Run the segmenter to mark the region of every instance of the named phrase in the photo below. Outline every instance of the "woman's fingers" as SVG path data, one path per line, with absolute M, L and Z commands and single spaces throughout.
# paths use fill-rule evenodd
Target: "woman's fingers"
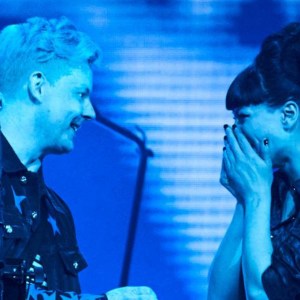
M 238 159 L 245 158 L 252 161 L 258 158 L 262 158 L 264 160 L 269 159 L 269 150 L 268 152 L 269 146 L 269 141 L 266 137 L 263 141 L 253 140 L 252 145 L 243 133 L 239 128 L 233 125 L 233 128 L 227 127 L 225 128 L 226 136 L 225 143 L 226 149 L 229 149 L 228 153 L 228 157 L 232 163 L 233 161 L 233 157 L 236 161 Z
M 241 150 L 241 151 L 246 157 L 251 158 L 255 157 L 257 154 L 253 147 L 245 136 L 237 126 L 233 131 L 238 144 Z
M 236 160 L 236 158 L 232 149 L 232 147 L 230 147 L 230 145 L 227 139 L 224 140 L 223 157 L 223 161 L 224 159 L 225 166 L 228 172 L 231 168 L 231 166 L 235 164 Z
M 223 158 L 222 163 L 221 176 L 222 184 L 228 186 L 229 184 L 230 178 L 232 175 L 234 171 L 235 163 L 236 165 L 235 159 L 230 149 L 225 147 L 223 149 Z
M 231 152 L 234 157 L 238 157 L 243 154 L 242 153 L 240 146 L 235 136 L 233 128 L 227 125 L 224 125 L 225 135 L 226 133 L 224 140 L 225 138 L 225 143 L 226 151 L 230 150 L 230 154 Z

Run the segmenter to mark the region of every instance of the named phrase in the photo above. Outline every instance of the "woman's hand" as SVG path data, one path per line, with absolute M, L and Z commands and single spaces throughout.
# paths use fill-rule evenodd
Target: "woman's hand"
M 272 164 L 269 153 L 269 145 L 267 139 L 256 141 L 255 150 L 251 145 L 240 129 L 234 126 L 232 128 L 227 125 L 224 125 L 225 130 L 223 160 L 220 181 L 223 186 L 229 190 L 238 201 L 243 201 L 245 205 L 251 199 L 256 198 L 260 199 L 261 195 L 270 194 L 271 186 L 273 179 Z

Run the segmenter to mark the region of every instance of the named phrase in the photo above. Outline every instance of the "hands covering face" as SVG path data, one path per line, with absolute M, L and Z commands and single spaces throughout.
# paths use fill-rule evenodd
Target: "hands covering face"
M 221 174 L 220 178 L 220 182 L 225 188 L 229 190 L 238 201 L 243 201 L 245 205 L 249 200 L 256 196 L 259 198 L 263 195 L 270 194 L 273 178 L 272 163 L 269 150 L 269 142 L 267 138 L 260 141 L 254 141 L 255 147 L 253 148 L 245 136 L 238 127 L 225 125 L 224 127 L 225 131 L 223 157 Z
M 154 292 L 150 288 L 141 286 L 139 287 L 128 287 L 118 288 L 110 291 L 106 293 L 108 300 L 157 300 L 157 298 Z

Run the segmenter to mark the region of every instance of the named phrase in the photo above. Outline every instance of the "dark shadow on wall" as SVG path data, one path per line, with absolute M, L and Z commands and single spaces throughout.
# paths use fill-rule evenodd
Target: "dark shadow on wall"
M 246 46 L 256 46 L 260 44 L 266 36 L 272 33 L 277 31 L 284 26 L 287 22 L 287 17 L 283 5 L 279 1 L 269 0 L 262 1 L 260 0 L 254 1 L 245 1 L 240 4 L 240 12 L 237 17 L 233 18 L 231 24 L 232 24 L 229 30 L 231 34 L 237 35 L 239 40 L 240 44 Z

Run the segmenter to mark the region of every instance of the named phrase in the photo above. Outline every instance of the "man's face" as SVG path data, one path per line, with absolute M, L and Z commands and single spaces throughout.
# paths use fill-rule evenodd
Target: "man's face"
M 84 120 L 95 118 L 95 112 L 90 101 L 90 94 L 92 87 L 92 72 L 88 66 L 81 66 L 83 67 L 69 69 L 66 74 L 59 77 L 55 82 L 51 83 L 47 82 L 44 88 L 43 103 L 43 113 L 39 116 L 42 139 L 43 141 L 42 146 L 44 154 L 53 153 L 62 153 L 71 151 L 74 145 L 73 140 L 76 132 L 82 124 Z
M 253 148 L 258 152 L 259 152 L 257 145 L 261 145 L 262 141 L 266 138 L 269 140 L 269 144 L 271 157 L 274 167 L 281 164 L 280 160 L 281 138 L 283 137 L 284 131 L 282 127 L 281 118 L 281 110 L 278 108 L 272 108 L 263 103 L 258 105 L 252 105 L 246 106 L 236 109 L 233 111 L 235 123 L 241 130 L 246 137 Z

